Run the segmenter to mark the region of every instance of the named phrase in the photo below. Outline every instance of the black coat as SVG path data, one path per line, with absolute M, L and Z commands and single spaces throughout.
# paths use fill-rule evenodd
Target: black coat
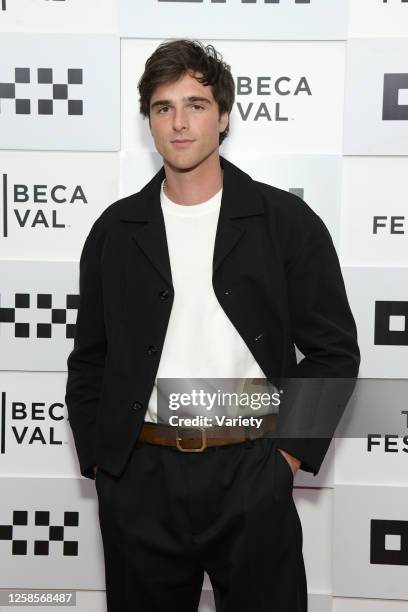
M 120 477 L 142 425 L 159 364 L 174 296 L 164 222 L 160 201 L 160 185 L 165 175 L 163 166 L 142 190 L 111 204 L 94 223 L 85 241 L 80 260 L 80 296 L 75 333 L 74 347 L 67 360 L 68 374 L 65 399 L 82 475 L 93 478 L 91 466 L 97 464 L 113 475 Z M 355 323 L 349 306 L 339 263 L 329 232 L 320 217 L 300 198 L 284 190 L 256 181 L 225 158 L 219 157 L 224 173 L 222 198 L 213 257 L 213 288 L 219 303 L 246 343 L 268 380 L 276 381 L 283 377 L 312 378 L 357 377 L 360 359 Z M 284 438 L 279 440 L 279 446 L 303 461 L 300 469 L 317 474 L 331 439 Z M 294 343 L 305 357 L 297 365 Z M 341 400 L 343 407 L 349 398 L 347 394 Z

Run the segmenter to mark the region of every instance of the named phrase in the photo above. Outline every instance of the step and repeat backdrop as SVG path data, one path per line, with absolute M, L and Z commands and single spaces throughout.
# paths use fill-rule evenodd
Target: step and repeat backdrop
M 91 224 L 109 204 L 140 189 L 161 165 L 146 122 L 139 114 L 137 83 L 147 58 L 164 39 L 188 37 L 212 43 L 231 67 L 236 87 L 236 99 L 230 119 L 230 133 L 219 152 L 256 179 L 299 194 L 326 222 L 338 251 L 351 307 L 357 322 L 362 359 L 359 377 L 372 382 L 352 396 L 355 414 L 380 413 L 385 421 L 397 411 L 404 420 L 402 427 L 334 439 L 318 476 L 297 472 L 293 497 L 303 525 L 303 546 L 311 612 L 399 612 L 408 611 L 408 422 L 406 402 L 408 387 L 408 0 L 142 0 L 0 0 L 0 394 L 0 589 L 75 589 L 77 610 L 91 612 L 106 610 L 103 555 L 94 482 L 81 477 L 64 401 L 67 357 L 72 349 L 78 301 L 78 260 Z M 200 612 L 215 610 L 210 583 L 206 575 Z

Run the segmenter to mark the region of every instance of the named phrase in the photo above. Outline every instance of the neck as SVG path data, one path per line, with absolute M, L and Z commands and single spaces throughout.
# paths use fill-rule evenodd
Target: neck
M 164 159 L 164 165 L 166 177 L 164 184 L 164 191 L 168 198 L 177 204 L 188 205 L 192 205 L 207 201 L 209 199 L 222 188 L 223 180 L 223 171 L 220 164 L 218 150 L 197 166 L 186 170 L 181 170 L 173 166 Z

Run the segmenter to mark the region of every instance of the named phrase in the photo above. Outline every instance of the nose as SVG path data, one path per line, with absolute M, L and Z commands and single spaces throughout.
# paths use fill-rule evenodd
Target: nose
M 176 108 L 174 109 L 173 118 L 173 129 L 178 132 L 184 130 L 182 129 L 187 129 L 188 125 L 187 113 L 186 113 L 185 109 L 181 107 L 182 108 Z

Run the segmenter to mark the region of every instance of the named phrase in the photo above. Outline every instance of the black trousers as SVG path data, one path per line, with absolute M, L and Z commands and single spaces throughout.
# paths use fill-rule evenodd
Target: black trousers
M 137 441 L 127 466 L 120 478 L 116 478 L 101 469 L 97 470 L 96 484 L 99 506 L 99 518 L 104 551 L 107 606 L 109 612 L 193 612 L 198 610 L 205 569 L 211 581 L 217 612 L 307 612 L 307 584 L 302 550 L 303 538 L 301 524 L 292 495 L 293 479 L 291 468 L 271 437 L 256 440 L 225 446 L 210 447 L 199 453 L 184 453 L 174 448 Z

